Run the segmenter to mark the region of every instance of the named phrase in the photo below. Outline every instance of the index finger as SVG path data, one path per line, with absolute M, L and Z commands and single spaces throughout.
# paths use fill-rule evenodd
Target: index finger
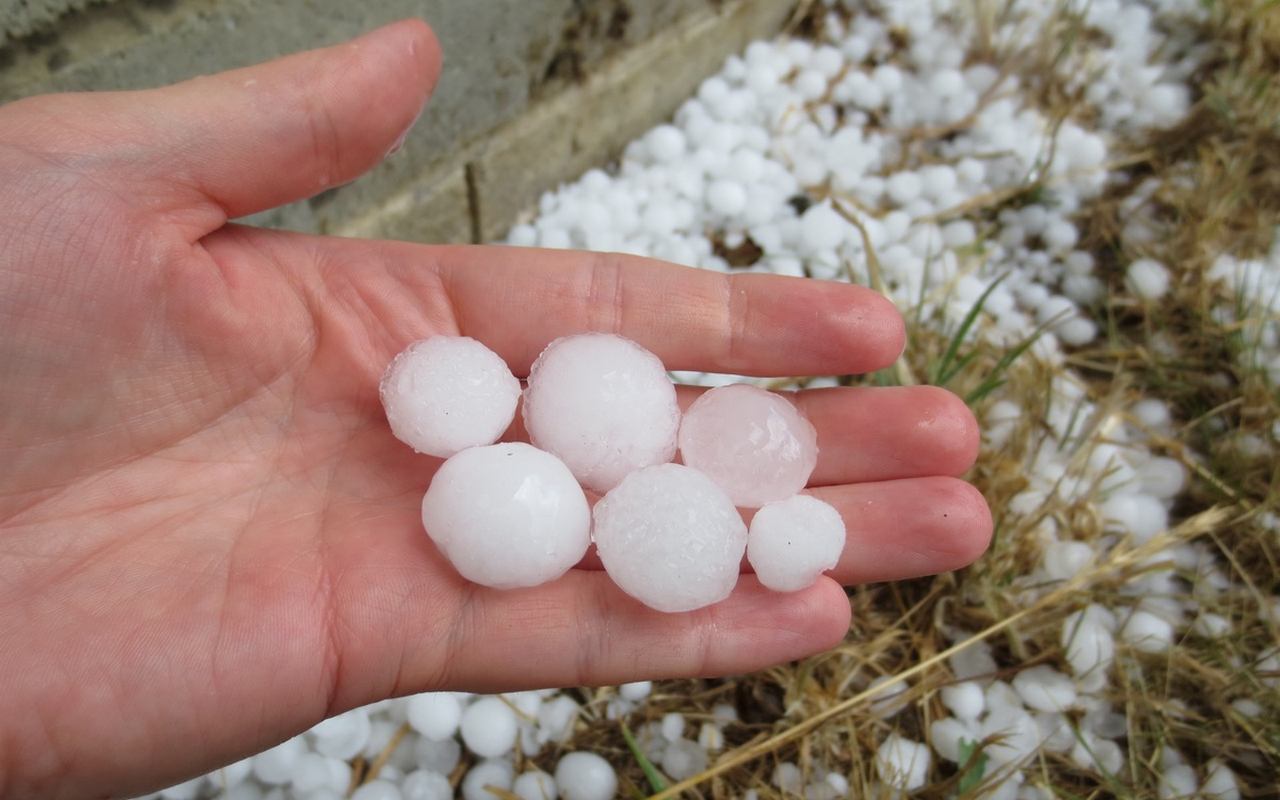
M 758 274 L 728 275 L 630 255 L 494 246 L 450 246 L 431 248 L 461 332 L 487 343 L 519 374 L 524 374 L 545 345 L 559 336 L 591 330 L 616 333 L 635 340 L 659 356 L 668 369 L 719 372 L 759 376 L 786 376 L 863 373 L 889 366 L 901 353 L 906 339 L 902 318 L 890 301 L 870 289 L 837 282 Z M 405 265 L 422 262 L 421 249 L 405 244 Z

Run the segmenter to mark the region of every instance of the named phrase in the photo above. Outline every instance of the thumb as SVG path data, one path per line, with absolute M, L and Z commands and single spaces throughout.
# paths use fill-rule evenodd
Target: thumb
M 440 72 L 440 51 L 432 30 L 420 20 L 403 20 L 336 46 L 304 52 L 261 64 L 146 91 L 58 95 L 33 99 L 34 123 L 27 130 L 43 143 L 40 148 L 77 156 L 104 156 L 108 167 L 138 190 L 133 197 L 165 212 L 197 211 L 195 239 L 219 227 L 225 220 L 278 206 L 354 179 L 381 161 L 418 118 Z

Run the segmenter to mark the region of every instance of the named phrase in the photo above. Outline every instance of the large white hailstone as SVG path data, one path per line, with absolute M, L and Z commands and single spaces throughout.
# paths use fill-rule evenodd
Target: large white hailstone
M 522 413 L 533 444 L 560 457 L 583 485 L 600 494 L 613 488 L 629 473 L 642 467 L 669 462 L 674 455 L 680 415 L 674 387 L 661 361 L 653 354 L 624 337 L 599 332 L 563 337 L 552 342 L 533 363 Z
M 467 748 L 481 757 L 492 758 L 506 754 L 514 747 L 518 733 L 518 720 L 515 713 L 508 704 L 498 697 L 485 697 L 472 702 L 463 713 L 460 726 L 461 737 Z
M 455 694 L 447 692 L 429 692 L 414 695 L 405 699 L 406 720 L 413 729 L 426 738 L 433 740 L 442 740 L 451 737 L 457 731 L 462 713 L 462 706 Z
M 603 566 L 615 583 L 626 593 L 656 610 L 667 612 L 687 611 L 710 605 L 728 597 L 736 583 L 747 539 L 747 529 L 731 500 L 707 476 L 685 465 L 664 464 L 635 471 L 597 503 L 594 509 L 594 538 Z
M 674 741 L 670 742 L 665 749 L 661 763 L 661 768 L 666 775 L 676 781 L 684 780 L 705 770 L 709 762 L 708 754 L 704 748 L 697 743 L 684 738 L 679 738 Z
M 253 774 L 260 782 L 270 785 L 284 785 L 292 780 L 294 768 L 307 749 L 302 737 L 294 737 L 283 742 L 276 746 L 254 756 L 252 770 Z
M 561 796 L 566 800 L 612 800 L 617 790 L 617 776 L 612 766 L 604 759 L 596 754 L 584 752 L 572 752 L 560 758 L 555 771 L 555 779 Z
M 1139 609 L 1134 611 L 1124 623 L 1120 631 L 1120 636 L 1137 650 L 1148 653 L 1159 653 L 1167 650 L 1174 640 L 1174 629 L 1167 620 L 1151 612 Z
M 523 443 L 504 443 L 465 450 L 447 460 L 436 473 L 422 502 L 422 520 L 427 533 L 462 576 L 478 584 L 503 589 L 538 585 L 560 577 L 583 557 L 589 545 L 590 512 L 584 493 L 567 467 L 554 456 Z
M 1204 796 L 1216 800 L 1240 800 L 1241 794 L 1235 774 L 1221 759 L 1214 758 L 1209 760 L 1206 769 L 1206 777 L 1201 790 Z
M 457 336 L 436 336 L 411 344 L 392 361 L 381 380 L 380 395 L 393 434 L 418 452 L 446 458 L 466 448 L 494 443 L 503 434 L 513 419 L 520 394 L 519 382 L 499 356 L 475 339 Z
M 546 772 L 536 769 L 531 769 L 518 776 L 513 783 L 512 792 L 524 800 L 558 800 L 558 790 L 554 778 Z
M 1145 300 L 1158 300 L 1166 294 L 1169 288 L 1170 278 L 1169 272 L 1163 264 L 1151 259 L 1140 259 L 1130 264 L 1126 273 L 1126 284 L 1136 295 Z
M 404 800 L 399 787 L 394 783 L 388 780 L 375 780 L 359 786 L 351 796 L 351 800 Z
M 703 394 L 686 411 L 679 433 L 680 453 L 685 464 L 704 473 L 724 489 L 737 507 L 754 508 L 795 495 L 806 485 L 816 464 L 818 452 L 816 430 L 788 398 L 743 383 L 714 388 Z
M 509 792 L 513 786 L 514 770 L 510 762 L 502 759 L 486 759 L 470 769 L 464 777 L 461 787 L 464 800 L 494 800 L 495 796 L 487 787 L 491 786 Z
M 761 583 L 768 588 L 782 592 L 798 591 L 810 585 L 825 571 L 835 567 L 844 548 L 846 536 L 845 525 L 838 511 L 829 504 L 808 495 L 796 495 L 787 499 L 766 504 L 755 515 L 749 527 L 747 557 Z
M 941 698 L 944 705 L 961 720 L 976 720 L 985 711 L 985 696 L 981 686 L 971 680 L 943 687 L 941 691 Z
M 1076 687 L 1070 677 L 1046 665 L 1040 665 L 1020 671 L 1012 680 L 1012 685 L 1025 704 L 1030 708 L 1041 711 L 1064 711 L 1072 706 L 1076 699 Z
M 445 775 L 428 769 L 419 769 L 407 774 L 401 784 L 401 792 L 404 800 L 453 800 L 453 788 Z
M 931 762 L 931 756 L 927 746 L 905 738 L 895 733 L 890 735 L 881 745 L 877 751 L 875 761 L 878 773 L 882 781 L 900 790 L 910 792 L 925 786 Z

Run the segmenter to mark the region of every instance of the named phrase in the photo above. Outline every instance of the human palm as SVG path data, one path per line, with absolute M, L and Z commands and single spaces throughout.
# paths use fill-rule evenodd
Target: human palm
M 41 97 L 0 109 L 0 312 L 0 796 L 117 796 L 171 783 L 266 747 L 344 709 L 394 695 L 439 688 L 482 691 L 740 672 L 802 656 L 838 642 L 847 629 L 849 605 L 839 584 L 900 578 L 960 567 L 983 551 L 991 530 L 986 505 L 968 485 L 951 477 L 969 468 L 977 444 L 973 418 L 953 396 L 930 388 L 821 390 L 797 395 L 819 431 L 821 456 L 811 489 L 845 514 L 850 542 L 832 578 L 794 594 L 772 594 L 747 575 L 729 600 L 698 612 L 672 616 L 648 610 L 615 589 L 591 558 L 552 585 L 504 593 L 469 584 L 453 573 L 421 530 L 418 504 L 439 460 L 414 454 L 391 437 L 377 399 L 377 379 L 390 357 L 410 341 L 434 334 L 465 334 L 483 340 L 522 375 L 547 341 L 575 330 L 613 330 L 652 348 L 671 368 L 777 375 L 866 371 L 892 362 L 902 347 L 902 323 L 886 300 L 855 286 L 763 276 L 724 277 L 633 257 L 481 247 L 443 247 L 311 237 L 229 224 L 228 220 L 351 180 L 377 162 L 415 119 L 440 69 L 436 44 L 424 24 L 407 21 L 337 47 L 151 92 Z

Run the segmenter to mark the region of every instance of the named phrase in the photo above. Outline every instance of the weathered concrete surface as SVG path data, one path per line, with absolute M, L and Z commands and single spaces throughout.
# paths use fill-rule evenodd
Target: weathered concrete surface
M 490 236 L 509 222 L 517 206 L 531 201 L 539 191 L 611 156 L 626 140 L 670 113 L 695 84 L 748 39 L 776 31 L 795 0 L 382 0 L 373 4 L 333 0 L 114 0 L 63 16 L 49 32 L 0 46 L 0 102 L 43 92 L 148 87 L 261 61 L 289 52 L 344 40 L 385 22 L 409 16 L 423 17 L 434 26 L 445 53 L 445 69 L 430 105 L 398 154 L 355 183 L 255 218 L 254 222 L 311 231 L 366 231 L 422 240 L 465 239 L 477 231 Z M 478 209 L 456 204 L 468 196 L 486 206 Z

